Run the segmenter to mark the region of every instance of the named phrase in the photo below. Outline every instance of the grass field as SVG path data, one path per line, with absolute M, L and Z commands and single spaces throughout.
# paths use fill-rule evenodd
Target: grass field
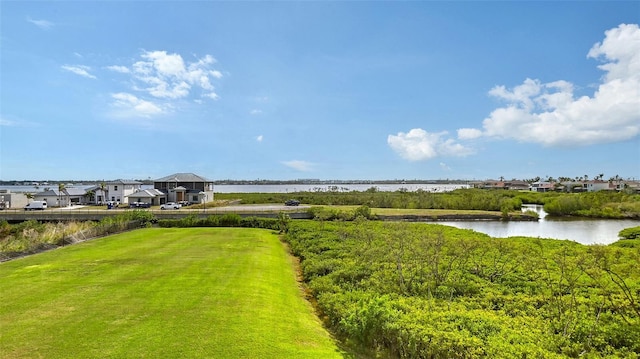
M 290 258 L 274 233 L 264 230 L 221 228 L 193 228 L 189 229 L 145 229 L 112 236 L 0 264 L 0 357 L 7 358 L 346 358 L 321 325 L 308 302 L 304 300 L 295 280 L 294 271 Z

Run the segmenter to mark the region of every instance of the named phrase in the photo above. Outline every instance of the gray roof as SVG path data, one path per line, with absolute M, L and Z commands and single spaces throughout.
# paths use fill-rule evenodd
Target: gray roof
M 166 195 L 162 192 L 156 189 L 147 189 L 145 190 L 139 190 L 127 196 L 127 197 L 132 198 L 154 198 L 158 196 L 162 196 Z
M 33 196 L 43 197 L 44 196 L 61 196 L 59 195 L 66 196 L 84 196 L 87 192 L 87 190 L 82 188 L 68 187 L 70 188 L 65 188 L 61 195 L 59 190 L 55 189 L 51 189 L 47 191 L 37 193 Z
M 141 186 L 142 182 L 137 181 L 133 180 L 129 180 L 117 179 L 119 180 L 109 181 L 111 182 L 106 182 L 106 184 L 124 184 L 122 185 L 131 184 L 133 185 L 140 184 Z
M 156 182 L 212 182 L 212 181 L 204 177 L 197 175 L 193 173 L 176 173 L 171 175 L 160 178 L 153 181 Z

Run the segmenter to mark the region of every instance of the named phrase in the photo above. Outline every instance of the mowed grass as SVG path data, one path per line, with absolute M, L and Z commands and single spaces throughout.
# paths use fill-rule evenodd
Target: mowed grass
M 157 229 L 153 228 L 124 233 L 0 264 L 0 357 L 5 358 L 340 358 L 345 357 L 322 326 L 297 285 L 291 260 L 276 235 L 270 231 L 254 229 L 222 228 Z

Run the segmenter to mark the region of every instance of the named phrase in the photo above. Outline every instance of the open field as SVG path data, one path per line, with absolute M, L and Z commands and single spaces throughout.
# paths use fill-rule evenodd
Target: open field
M 144 229 L 112 236 L 0 264 L 0 291 L 2 298 L 0 309 L 0 352 L 3 358 L 248 358 L 339 358 L 344 356 L 321 325 L 309 303 L 304 300 L 296 282 L 291 260 L 275 234 L 265 230 L 230 228 L 192 228 L 188 229 Z

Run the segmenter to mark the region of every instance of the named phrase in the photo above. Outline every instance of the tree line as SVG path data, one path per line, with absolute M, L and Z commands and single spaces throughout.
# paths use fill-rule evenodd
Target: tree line
M 553 216 L 571 216 L 605 218 L 640 218 L 640 194 L 609 191 L 578 193 L 540 193 L 528 191 L 470 189 L 460 189 L 448 192 L 438 193 L 420 190 L 416 191 L 401 190 L 393 192 L 381 192 L 373 188 L 366 191 L 338 192 L 253 193 L 227 193 L 215 194 L 218 200 L 241 200 L 243 204 L 282 203 L 289 199 L 295 199 L 305 204 L 323 206 L 338 205 L 366 206 L 373 208 L 428 209 L 469 210 L 481 210 L 506 212 L 520 210 L 523 204 L 542 204 L 547 213 Z

